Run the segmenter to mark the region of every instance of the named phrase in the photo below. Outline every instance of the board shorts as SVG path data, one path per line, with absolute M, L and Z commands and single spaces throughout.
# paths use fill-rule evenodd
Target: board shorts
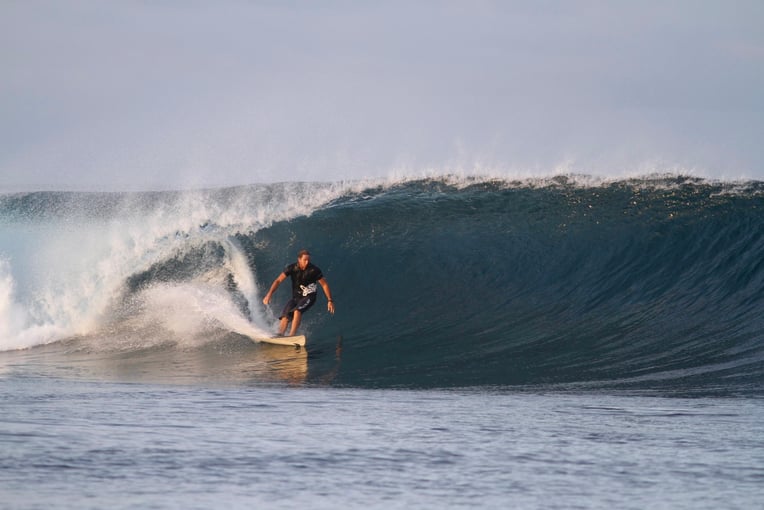
M 317 292 L 303 297 L 291 298 L 286 304 L 279 318 L 280 319 L 287 317 L 291 320 L 293 317 L 294 311 L 299 311 L 304 313 L 314 305 L 317 299 Z

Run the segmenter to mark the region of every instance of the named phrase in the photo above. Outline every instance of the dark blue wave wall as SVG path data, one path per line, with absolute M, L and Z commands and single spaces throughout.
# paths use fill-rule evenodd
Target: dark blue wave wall
M 733 184 L 674 177 L 640 179 L 583 187 L 562 179 L 535 183 L 481 182 L 453 187 L 444 180 L 419 181 L 348 194 L 309 215 L 248 232 L 246 211 L 308 197 L 311 186 L 305 183 L 233 188 L 193 194 L 213 210 L 224 211 L 242 226 L 217 225 L 215 217 L 197 227 L 199 232 L 177 232 L 172 243 L 190 240 L 176 254 L 124 279 L 125 298 L 156 283 L 200 279 L 226 265 L 232 227 L 241 231 L 234 236 L 248 258 L 262 292 L 303 246 L 310 249 L 332 286 L 339 310 L 333 318 L 326 313 L 324 299 L 305 317 L 311 345 L 310 378 L 351 386 L 408 387 L 498 386 L 613 387 L 732 393 L 762 392 L 764 380 L 764 182 Z M 179 218 L 188 212 L 182 192 L 123 194 L 47 193 L 0 196 L 0 221 L 48 225 L 76 219 L 86 229 L 92 218 L 132 218 L 145 210 L 170 211 Z M 233 274 L 224 283 L 242 310 L 253 306 L 239 289 Z M 338 368 L 332 355 L 339 336 L 344 344 Z M 282 289 L 275 306 L 287 298 Z
M 590 188 L 568 185 L 565 180 L 541 187 L 488 182 L 457 189 L 441 181 L 412 182 L 390 189 L 374 189 L 339 200 L 317 212 L 238 238 L 250 257 L 261 288 L 265 288 L 301 247 L 308 247 L 331 283 L 339 311 L 330 319 L 322 300 L 306 319 L 315 349 L 329 349 L 341 335 L 344 349 L 335 382 L 348 385 L 425 387 L 535 385 L 606 386 L 735 392 L 760 391 L 764 375 L 764 185 L 755 182 L 739 187 L 678 178 L 619 182 Z

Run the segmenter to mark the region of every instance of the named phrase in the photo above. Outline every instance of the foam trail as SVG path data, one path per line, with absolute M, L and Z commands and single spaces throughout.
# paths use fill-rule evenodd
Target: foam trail
M 258 299 L 257 287 L 251 270 L 250 269 L 246 256 L 241 247 L 236 241 L 228 239 L 226 244 L 228 248 L 227 253 L 229 253 L 229 267 L 239 290 L 243 295 L 247 301 L 250 320 L 263 319 L 255 312 Z
M 190 345 L 204 343 L 212 331 L 222 329 L 250 336 L 270 336 L 266 330 L 250 322 L 233 303 L 225 290 L 207 284 L 195 282 L 173 285 L 158 285 L 144 291 L 142 298 L 145 302 L 147 312 L 141 319 L 151 324 L 158 324 L 171 333 L 183 344 Z

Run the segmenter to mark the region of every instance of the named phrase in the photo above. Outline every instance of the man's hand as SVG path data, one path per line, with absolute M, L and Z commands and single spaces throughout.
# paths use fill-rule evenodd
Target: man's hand
M 335 307 L 333 301 L 328 301 L 327 308 L 328 311 L 333 315 L 335 312 Z
M 274 281 L 262 301 L 264 305 L 268 305 L 270 301 L 273 294 L 282 282 L 286 279 L 287 275 L 282 272 Z

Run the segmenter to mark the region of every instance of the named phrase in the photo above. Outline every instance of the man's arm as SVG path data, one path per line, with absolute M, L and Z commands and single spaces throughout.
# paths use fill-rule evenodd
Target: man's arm
M 286 279 L 287 275 L 282 272 L 274 281 L 270 289 L 263 299 L 263 303 L 266 305 L 269 304 L 273 294 L 282 282 Z
M 327 281 L 323 278 L 317 281 L 319 282 L 328 300 L 327 308 L 330 313 L 334 315 L 335 308 L 331 294 L 331 291 Z

